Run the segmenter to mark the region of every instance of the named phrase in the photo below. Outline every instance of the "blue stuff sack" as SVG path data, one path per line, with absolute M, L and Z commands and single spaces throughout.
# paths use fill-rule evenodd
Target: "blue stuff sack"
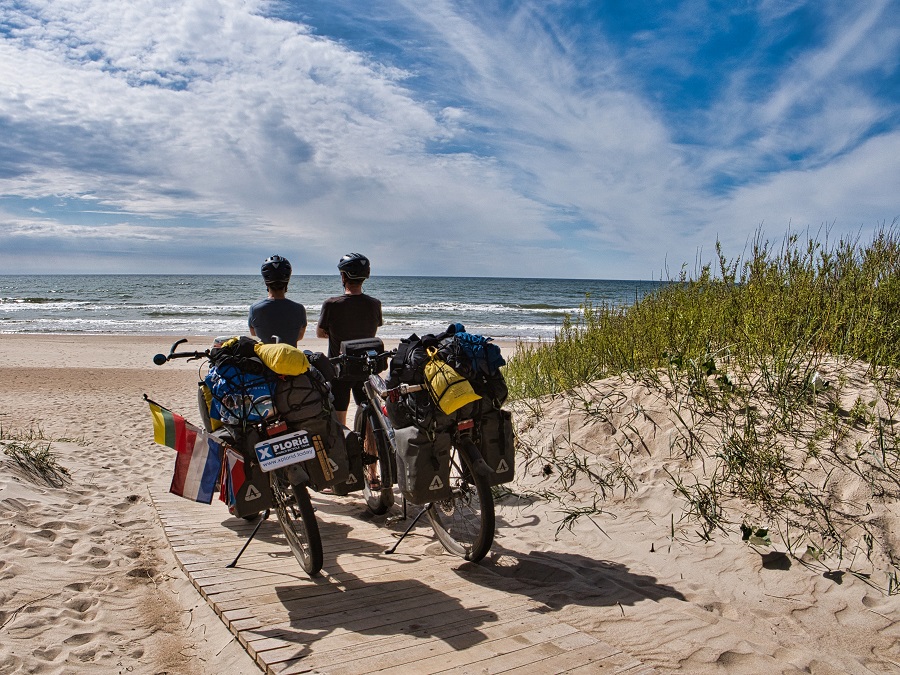
M 506 364 L 505 359 L 502 357 L 500 347 L 492 343 L 492 338 L 465 332 L 456 332 L 452 337 L 471 361 L 474 372 L 479 372 L 491 375 L 498 373 L 500 368 Z
M 274 413 L 274 380 L 267 375 L 248 372 L 230 363 L 212 366 L 204 380 L 213 395 L 210 407 L 210 418 L 219 420 L 226 424 L 235 425 L 265 419 Z

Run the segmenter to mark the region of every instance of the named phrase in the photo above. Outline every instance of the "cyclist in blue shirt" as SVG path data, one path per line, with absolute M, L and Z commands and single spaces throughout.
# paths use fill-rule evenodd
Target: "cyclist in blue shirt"
M 277 255 L 273 255 L 265 260 L 260 270 L 267 288 L 267 297 L 251 306 L 249 310 L 248 323 L 250 334 L 259 338 L 262 342 L 269 343 L 279 342 L 286 343 L 296 347 L 299 340 L 303 338 L 307 325 L 306 309 L 303 305 L 285 297 L 292 271 L 290 263 L 287 259 Z

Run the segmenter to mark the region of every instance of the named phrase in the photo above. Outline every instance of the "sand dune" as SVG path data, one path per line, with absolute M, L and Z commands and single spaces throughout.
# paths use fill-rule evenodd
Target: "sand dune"
M 157 369 L 149 360 L 171 342 L 170 338 L 0 336 L 0 421 L 6 446 L 17 437 L 44 438 L 69 475 L 50 482 L 27 475 L 6 453 L 0 453 L 0 673 L 108 672 L 251 673 L 259 670 L 178 569 L 148 498 L 148 486 L 170 480 L 172 452 L 154 444 L 143 392 L 191 419 L 195 406 L 196 365 L 181 362 Z M 573 449 L 597 459 L 621 455 L 626 435 L 646 443 L 628 456 L 636 486 L 626 499 L 620 489 L 597 503 L 599 512 L 557 532 L 564 516 L 556 504 L 531 498 L 505 498 L 498 512 L 498 537 L 485 567 L 558 612 L 560 619 L 617 647 L 664 673 L 900 673 L 900 596 L 890 596 L 851 574 L 828 578 L 821 567 L 788 559 L 769 564 L 733 531 L 706 543 L 693 534 L 696 526 L 681 519 L 684 506 L 666 480 L 673 421 L 662 395 L 639 384 L 599 382 L 589 396 L 609 405 L 606 416 L 586 416 L 574 399 L 542 400 L 540 418 L 520 405 L 517 421 L 526 452 L 515 492 L 558 490 L 558 471 L 540 458 L 555 451 L 560 458 Z M 590 505 L 597 487 L 581 480 L 571 487 L 581 505 Z M 886 529 L 895 528 L 900 509 L 887 503 L 882 514 Z M 190 345 L 205 348 L 209 338 L 196 338 Z

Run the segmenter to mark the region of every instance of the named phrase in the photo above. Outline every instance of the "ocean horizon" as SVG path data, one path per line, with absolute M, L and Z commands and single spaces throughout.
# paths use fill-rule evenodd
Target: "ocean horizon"
M 141 335 L 148 334 L 174 336 L 247 334 L 247 308 L 266 294 L 260 275 L 81 274 L 77 275 L 0 275 L 0 333 Z M 382 300 L 384 323 L 378 334 L 387 340 L 440 331 L 453 322 L 463 323 L 468 331 L 499 339 L 533 341 L 551 339 L 567 318 L 578 319 L 587 300 L 594 305 L 627 306 L 666 283 L 657 281 L 466 277 L 378 276 L 366 281 L 365 292 Z M 339 275 L 294 275 L 287 296 L 306 306 L 310 329 L 314 329 L 323 300 L 342 293 Z

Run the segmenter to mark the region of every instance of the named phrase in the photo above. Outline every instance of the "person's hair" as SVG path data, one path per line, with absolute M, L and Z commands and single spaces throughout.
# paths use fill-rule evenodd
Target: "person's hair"
M 276 281 L 278 282 L 266 282 L 266 288 L 274 291 L 286 291 L 288 287 L 288 282 Z
M 361 278 L 357 278 L 351 277 L 344 272 L 341 272 L 342 283 L 345 285 L 362 286 L 365 279 Z

